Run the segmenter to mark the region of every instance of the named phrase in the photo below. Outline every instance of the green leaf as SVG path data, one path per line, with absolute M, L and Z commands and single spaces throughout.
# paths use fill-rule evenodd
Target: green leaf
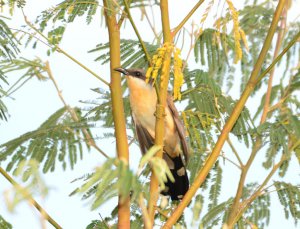
M 144 189 L 143 185 L 142 185 L 137 176 L 133 174 L 133 173 L 123 161 L 113 158 L 107 160 L 103 165 L 97 168 L 93 174 L 82 178 L 86 178 L 85 182 L 82 186 L 71 193 L 70 195 L 74 195 L 76 193 L 84 193 L 83 198 L 84 199 L 92 198 L 92 210 L 96 209 L 108 200 L 118 195 L 122 196 L 121 197 L 121 201 L 124 201 L 126 197 L 128 197 L 131 192 L 131 201 L 136 201 L 139 195 Z
M 211 227 L 215 225 L 215 220 L 220 218 L 222 214 L 224 214 L 229 208 L 232 203 L 232 198 L 229 199 L 219 204 L 214 207 L 203 216 L 200 223 L 200 227 L 205 228 L 213 228 Z
M 48 195 L 48 188 L 45 183 L 39 171 L 39 163 L 35 160 L 30 160 L 28 161 L 23 161 L 19 163 L 19 167 L 13 172 L 14 176 L 20 176 L 23 182 L 24 182 L 22 186 L 16 185 L 10 190 L 5 194 L 5 202 L 9 211 L 13 211 L 18 204 L 24 201 L 31 201 L 31 197 L 34 195 L 38 195 L 44 198 Z
M 120 51 L 121 53 L 121 64 L 123 68 L 129 68 L 131 67 L 147 69 L 148 63 L 143 50 L 139 42 L 139 41 L 128 39 L 129 40 L 123 39 L 121 41 Z M 110 61 L 109 48 L 109 43 L 104 43 L 106 44 L 99 44 L 93 49 L 88 52 L 91 53 L 100 53 L 102 54 L 95 59 L 97 61 L 101 61 L 101 65 L 109 62 Z M 158 47 L 158 45 L 154 45 L 149 43 L 150 42 L 144 42 L 147 50 L 150 56 L 152 56 L 155 52 Z
M 221 192 L 222 176 L 222 169 L 219 164 L 220 163 L 216 163 L 215 168 L 216 169 L 213 169 L 215 173 L 213 176 L 211 181 L 213 182 L 213 183 L 210 190 L 209 194 L 209 198 L 210 202 L 208 206 L 208 208 L 209 210 L 216 206 L 218 203 L 218 197 L 219 197 Z
M 300 218 L 300 192 L 299 185 L 293 185 L 289 183 L 281 182 L 275 182 L 274 185 L 276 188 L 279 200 L 284 210 L 285 216 L 288 220 L 290 214 L 294 219 L 295 223 L 296 224 Z
M 3 218 L 1 214 L 0 216 L 0 228 L 3 229 L 12 229 L 13 228 L 12 225 Z
M 5 21 L 0 18 L 0 60 L 11 60 L 16 57 L 16 56 L 19 52 L 19 50 L 18 45 L 19 45 L 18 41 L 13 33 L 10 29 L 5 22 Z

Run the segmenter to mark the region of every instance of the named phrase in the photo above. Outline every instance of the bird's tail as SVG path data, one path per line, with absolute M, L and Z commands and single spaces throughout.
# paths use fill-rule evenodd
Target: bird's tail
M 165 184 L 166 188 L 162 192 L 163 195 L 167 195 L 171 197 L 172 200 L 181 200 L 189 188 L 189 180 L 187 174 L 187 172 L 182 159 L 181 155 L 178 156 L 173 158 L 166 154 L 166 155 L 168 157 L 168 161 L 170 158 L 174 166 L 170 167 L 170 170 L 174 178 L 174 183 L 168 179 L 168 180 Z

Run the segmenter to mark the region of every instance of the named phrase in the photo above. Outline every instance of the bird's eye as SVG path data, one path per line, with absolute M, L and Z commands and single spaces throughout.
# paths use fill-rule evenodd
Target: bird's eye
M 141 73 L 137 71 L 135 74 L 138 78 L 139 77 L 141 76 Z

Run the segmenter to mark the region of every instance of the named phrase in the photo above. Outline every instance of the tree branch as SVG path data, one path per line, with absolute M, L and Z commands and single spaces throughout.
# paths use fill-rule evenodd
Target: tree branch
M 265 102 L 261 119 L 260 124 L 264 123 L 267 117 L 268 111 L 269 113 L 270 100 L 272 89 L 273 76 L 274 76 L 275 69 L 273 68 L 270 73 L 270 75 L 268 81 L 268 86 L 265 98 Z M 282 18 L 278 33 L 277 38 L 276 44 L 274 52 L 273 60 L 277 57 L 282 43 L 284 30 L 286 26 L 286 19 L 287 15 L 286 14 L 287 10 L 286 7 L 283 11 L 282 16 Z
M 204 181 L 207 175 L 213 166 L 217 159 L 225 142 L 228 137 L 228 135 L 242 111 L 248 98 L 252 92 L 259 81 L 257 79 L 266 55 L 269 48 L 271 44 L 273 36 L 276 30 L 279 19 L 285 2 L 284 0 L 280 0 L 277 7 L 270 27 L 268 33 L 257 61 L 255 65 L 245 89 L 239 100 L 236 104 L 231 116 L 230 116 L 225 125 L 211 154 L 207 160 L 203 168 L 199 172 L 193 183 L 183 199 L 163 227 L 163 229 L 171 228 L 176 222 L 182 214 L 186 206 L 188 205 L 200 186 Z
M 161 80 L 160 84 L 159 97 L 160 99 L 157 104 L 156 111 L 155 137 L 155 145 L 163 146 L 164 126 L 165 126 L 164 120 L 167 95 L 168 95 L 168 86 L 170 70 L 171 52 L 168 47 L 165 54 L 165 58 L 162 66 L 161 75 Z M 168 0 L 160 0 L 160 6 L 162 22 L 164 43 L 172 43 L 172 38 L 170 30 L 170 26 L 168 6 Z M 158 189 L 158 180 L 153 171 L 151 175 L 150 186 L 150 199 L 148 205 L 148 209 L 152 225 L 153 227 L 154 223 L 155 208 L 159 192 Z M 162 158 L 163 152 L 163 147 L 159 151 L 155 156 Z
M 250 156 L 245 166 L 242 171 L 238 187 L 233 204 L 232 204 L 229 216 L 227 222 L 227 226 L 231 229 L 240 217 L 239 213 L 238 213 L 241 207 L 240 199 L 241 199 L 246 177 L 250 167 L 262 145 L 262 138 L 259 137 L 256 141 L 252 149 L 252 151 Z M 281 39 L 282 39 L 280 34 L 279 33 L 278 37 L 274 55 L 274 59 L 271 65 L 258 77 L 257 78 L 258 82 L 269 72 L 270 72 L 275 65 L 280 59 L 283 55 L 291 46 L 288 45 L 288 49 L 283 50 L 281 54 L 277 56 L 278 53 L 280 48 Z M 269 93 L 270 94 L 265 96 L 270 96 L 272 83 L 272 77 L 269 81 L 268 89 L 267 94 Z M 282 6 L 281 12 L 278 12 L 278 10 L 280 2 L 279 1 L 275 14 L 276 16 L 276 11 L 279 16 L 280 16 L 282 11 L 285 4 L 285 2 L 282 2 Z M 267 113 L 263 112 L 261 120 L 261 125 L 266 119 Z M 269 107 L 269 100 L 265 106 Z M 265 111 L 268 112 L 268 109 Z
M 190 18 L 194 13 L 200 6 L 204 1 L 205 0 L 199 0 L 196 4 L 192 9 L 186 16 L 179 24 L 172 32 L 172 34 L 175 38 L 175 36 L 178 32 Z
M 64 99 L 56 81 L 52 73 L 49 62 L 47 61 L 45 64 L 45 69 L 48 74 L 49 77 L 53 83 L 55 87 L 59 97 L 62 102 L 70 114 L 73 121 L 78 122 L 80 121 L 75 111 L 68 105 Z M 94 140 L 91 136 L 87 129 L 83 128 L 82 131 L 84 135 L 84 141 L 90 146 L 94 148 L 105 157 L 108 158 L 110 157 L 102 150 L 97 146 Z
M 244 166 L 242 161 L 237 151 L 231 141 L 228 135 L 227 141 L 233 153 L 237 159 L 239 163 L 241 169 L 242 168 L 244 167 Z
M 240 206 L 233 219 L 227 226 L 229 227 L 227 228 L 232 228 L 242 215 L 248 208 L 255 199 L 259 197 L 262 193 L 263 188 L 265 187 L 270 180 L 274 174 L 280 167 L 285 160 L 287 160 L 287 156 L 284 154 L 283 154 L 280 160 L 277 164 L 274 165 L 272 169 L 263 182 L 259 187 L 248 199 L 243 201 L 239 206 Z
M 129 163 L 129 155 L 128 142 L 126 130 L 126 126 L 122 93 L 121 80 L 120 72 L 114 71 L 115 68 L 120 67 L 120 33 L 115 13 L 109 13 L 105 10 L 104 12 L 108 30 L 109 37 L 110 53 L 110 59 L 111 81 L 110 88 L 111 92 L 112 108 L 113 117 L 115 129 L 116 145 L 118 157 L 119 159 L 124 161 L 128 165 Z M 118 209 L 118 229 L 126 229 L 130 228 L 130 195 L 123 197 L 119 196 Z M 103 0 L 104 6 L 107 7 L 107 1 Z M 120 202 L 122 198 L 124 201 Z

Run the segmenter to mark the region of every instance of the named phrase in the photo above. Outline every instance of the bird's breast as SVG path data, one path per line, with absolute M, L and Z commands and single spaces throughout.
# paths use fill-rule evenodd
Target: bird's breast
M 154 114 L 156 109 L 157 96 L 154 88 L 143 80 L 136 78 L 132 77 L 128 77 L 127 80 L 130 93 L 129 98 L 133 117 L 136 123 L 141 125 L 148 130 L 152 137 L 154 137 L 155 131 L 155 118 Z
M 155 124 L 156 120 L 155 115 L 157 100 L 157 96 L 154 87 L 148 84 L 143 80 L 137 78 L 131 77 L 127 77 L 128 86 L 129 90 L 129 94 L 131 108 L 134 121 L 138 124 L 146 128 L 150 135 L 155 139 Z M 179 141 L 180 141 L 176 130 L 174 120 L 172 115 L 167 105 L 165 112 L 165 117 L 164 140 L 165 150 L 171 155 L 173 154 L 178 155 L 179 150 L 178 148 L 180 144 Z

